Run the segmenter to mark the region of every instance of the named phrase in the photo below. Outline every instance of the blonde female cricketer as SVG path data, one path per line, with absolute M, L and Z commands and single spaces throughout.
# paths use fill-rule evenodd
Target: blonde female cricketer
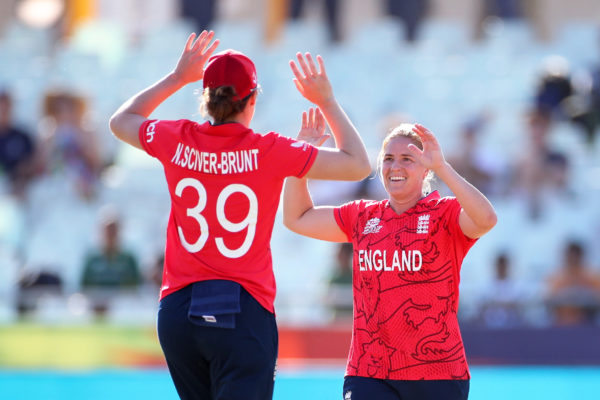
M 470 377 L 457 318 L 461 264 L 468 251 L 476 241 L 496 224 L 497 218 L 494 209 L 486 197 L 464 179 L 446 162 L 439 144 L 434 135 L 422 125 L 403 124 L 394 129 L 384 140 L 378 160 L 378 167 L 388 198 L 382 201 L 357 200 L 340 206 L 314 206 L 305 179 L 288 178 L 284 187 L 284 223 L 289 229 L 303 235 L 327 241 L 353 243 L 353 330 L 343 390 L 345 400 L 462 400 L 468 398 Z M 442 197 L 435 191 L 430 193 L 430 180 L 433 172 L 452 190 L 455 197 Z M 322 139 L 319 135 L 298 138 L 319 144 Z

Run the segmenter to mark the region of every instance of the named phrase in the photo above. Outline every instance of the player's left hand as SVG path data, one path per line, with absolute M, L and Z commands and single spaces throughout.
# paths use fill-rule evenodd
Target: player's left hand
M 184 84 L 195 82 L 202 79 L 204 74 L 204 66 L 214 51 L 217 47 L 219 43 L 218 39 L 211 44 L 210 43 L 214 37 L 214 32 L 205 30 L 196 38 L 196 33 L 191 33 L 187 40 L 186 44 L 175 68 L 173 72 L 176 77 Z
M 310 108 L 308 112 L 304 111 L 302 115 L 302 126 L 297 136 L 297 140 L 302 140 L 317 147 L 321 146 L 331 135 L 325 134 L 326 122 L 324 117 L 319 108 Z
M 421 139 L 423 146 L 423 151 L 413 144 L 408 145 L 408 150 L 412 153 L 416 160 L 422 164 L 425 167 L 435 172 L 438 169 L 443 167 L 446 163 L 441 147 L 433 133 L 423 126 L 419 124 L 415 124 L 415 128 L 413 130 Z
M 298 90 L 301 94 L 305 98 L 318 106 L 322 107 L 328 102 L 335 100 L 331 84 L 326 73 L 324 62 L 321 56 L 317 56 L 318 69 L 313 59 L 311 54 L 307 52 L 304 56 L 299 52 L 296 54 L 298 65 L 292 59 L 289 63 L 295 78 L 293 80 Z

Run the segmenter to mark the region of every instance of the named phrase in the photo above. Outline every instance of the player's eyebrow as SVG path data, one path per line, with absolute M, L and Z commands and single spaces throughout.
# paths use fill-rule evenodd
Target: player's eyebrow
M 412 158 L 413 156 L 413 154 L 409 153 L 402 153 L 398 155 L 401 157 L 407 157 L 407 156 Z M 383 157 L 393 156 L 396 154 L 392 153 L 384 153 Z

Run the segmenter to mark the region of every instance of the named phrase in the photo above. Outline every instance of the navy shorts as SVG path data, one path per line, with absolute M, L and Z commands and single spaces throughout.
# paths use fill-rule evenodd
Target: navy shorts
M 468 400 L 470 380 L 417 380 L 413 381 L 405 380 L 390 380 L 370 378 L 354 376 L 346 376 L 344 380 L 343 395 L 343 400 L 442 400 Z
M 239 312 L 232 313 L 232 322 L 223 327 L 211 326 L 214 318 L 210 315 L 206 316 L 204 326 L 192 320 L 189 314 L 194 284 L 190 285 L 163 298 L 160 303 L 158 314 L 158 337 L 173 381 L 181 399 L 271 400 L 273 395 L 275 369 L 278 346 L 278 337 L 275 316 L 264 308 L 245 290 L 240 285 L 239 296 Z

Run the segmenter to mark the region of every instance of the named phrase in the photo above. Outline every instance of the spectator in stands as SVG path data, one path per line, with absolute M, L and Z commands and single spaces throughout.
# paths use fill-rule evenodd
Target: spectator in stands
M 524 322 L 523 315 L 523 307 L 526 300 L 526 293 L 518 285 L 510 275 L 510 260 L 507 253 L 503 252 L 497 255 L 494 265 L 494 276 L 492 281 L 489 286 L 485 286 L 481 299 L 479 314 L 480 321 L 486 326 L 494 328 L 507 328 L 517 326 Z
M 564 105 L 565 112 L 572 122 L 573 122 L 582 129 L 588 145 L 593 146 L 595 141 L 596 136 L 600 127 L 600 64 L 596 64 L 589 72 L 590 85 L 579 89 L 575 95 L 571 96 L 565 100 Z
M 1 38 L 9 26 L 13 23 L 15 6 L 18 0 L 4 0 L 0 2 L 0 36 Z
M 569 97 L 574 93 L 574 89 L 571 80 L 568 61 L 562 57 L 552 56 L 544 60 L 543 70 L 538 80 L 535 96 L 535 104 L 536 108 L 549 113 L 551 117 L 564 117 L 563 101 Z
M 323 3 L 327 20 L 327 27 L 330 41 L 334 43 L 341 41 L 342 37 L 340 25 L 339 10 L 339 5 L 341 3 L 337 0 L 319 0 L 320 3 Z M 289 0 L 289 8 L 290 18 L 293 20 L 297 20 L 301 17 L 303 9 L 308 0 Z
M 593 322 L 600 309 L 600 274 L 587 265 L 584 245 L 579 242 L 573 240 L 566 243 L 563 264 L 549 279 L 547 304 L 553 315 L 555 323 L 559 325 L 573 325 Z
M 162 285 L 162 276 L 163 274 L 165 257 L 164 252 L 162 252 L 155 257 L 152 263 L 151 267 L 148 272 L 148 281 L 152 285 L 159 289 Z
M 16 302 L 17 312 L 20 318 L 24 318 L 36 310 L 42 298 L 46 296 L 61 296 L 63 293 L 63 283 L 62 279 L 57 273 L 53 271 L 54 267 L 42 267 L 38 269 L 23 272 L 18 281 L 17 298 Z
M 101 158 L 94 134 L 85 124 L 84 119 L 86 108 L 85 99 L 70 92 L 47 93 L 44 100 L 44 113 L 47 118 L 42 135 L 44 139 L 43 148 L 45 152 L 44 157 L 45 168 L 49 172 L 57 172 L 65 174 L 73 180 L 78 193 L 85 199 L 94 198 L 97 180 L 102 166 Z
M 480 2 L 476 2 L 478 9 L 476 13 L 477 21 L 476 20 L 475 39 L 483 39 L 491 25 L 505 26 L 507 24 L 514 24 L 527 23 L 534 31 L 538 39 L 546 39 L 548 34 L 541 25 L 540 16 L 540 6 L 537 2 L 518 0 L 485 0 Z
M 498 17 L 502 19 L 508 19 L 506 20 L 522 18 L 523 14 L 523 7 L 520 0 L 484 0 L 485 6 L 485 11 L 487 15 L 493 15 Z
M 429 0 L 404 0 L 400 1 L 396 0 L 387 0 L 387 11 L 389 15 L 399 18 L 402 22 L 404 27 L 404 39 L 409 42 L 415 42 L 418 37 L 418 31 L 428 11 L 429 5 Z
M 352 276 L 353 254 L 353 248 L 351 244 L 346 242 L 338 244 L 335 261 L 336 261 L 333 272 L 329 280 L 328 288 L 325 301 L 332 312 L 334 320 L 342 320 L 351 321 L 353 313 Z
M 101 316 L 107 311 L 108 301 L 115 291 L 119 291 L 136 289 L 142 282 L 137 260 L 133 254 L 122 248 L 120 236 L 120 218 L 113 209 L 104 209 L 101 213 L 101 246 L 88 254 L 84 262 L 81 286 L 90 298 L 95 313 Z
M 189 19 L 193 22 L 195 30 L 202 32 L 201 31 L 211 28 L 216 12 L 216 0 L 180 0 L 181 17 Z
M 591 126 L 588 132 L 588 142 L 592 143 L 596 134 L 598 133 L 598 128 L 600 128 L 600 64 L 597 64 L 592 71 L 592 87 L 590 92 L 590 96 L 589 117 L 591 121 Z M 600 41 L 600 33 L 599 35 L 599 43 Z
M 461 140 L 457 147 L 458 151 L 451 157 L 449 157 L 449 161 L 454 167 L 457 172 L 487 196 L 497 194 L 501 189 L 501 181 L 502 177 L 500 171 L 504 169 L 500 164 L 498 157 L 491 154 L 484 154 L 479 146 L 479 138 L 483 134 L 483 130 L 490 117 L 487 113 L 483 113 L 466 122 L 462 127 L 460 139 Z
M 0 176 L 5 175 L 9 184 L 11 193 L 21 197 L 25 192 L 27 185 L 35 174 L 36 169 L 35 146 L 30 134 L 15 126 L 12 119 L 12 100 L 11 95 L 6 91 L 0 88 Z
M 566 155 L 560 151 L 552 149 L 547 141 L 553 122 L 551 115 L 548 111 L 542 108 L 535 108 L 527 115 L 527 122 L 528 146 L 524 146 L 521 156 L 514 167 L 511 190 L 524 198 L 528 206 L 530 217 L 534 220 L 538 219 L 543 211 L 543 198 L 562 199 L 566 200 L 572 198 L 573 192 L 569 186 L 568 178 L 570 171 L 570 163 Z

